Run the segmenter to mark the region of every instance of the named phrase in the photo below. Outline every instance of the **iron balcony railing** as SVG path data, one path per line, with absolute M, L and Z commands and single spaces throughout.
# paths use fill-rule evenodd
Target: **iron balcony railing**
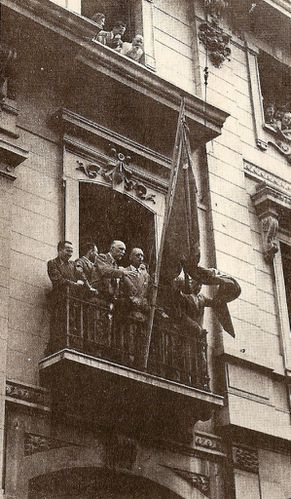
M 145 323 L 140 321 L 134 314 L 119 312 L 118 305 L 108 304 L 99 300 L 91 302 L 72 296 L 68 287 L 67 294 L 59 294 L 54 299 L 51 308 L 51 335 L 48 349 L 50 354 L 66 348 L 74 349 L 92 356 L 109 360 L 124 365 L 141 370 L 140 365 L 144 365 L 143 358 L 144 346 L 147 341 L 147 328 Z M 156 318 L 154 323 L 147 366 L 147 372 L 183 384 L 209 391 L 209 380 L 207 362 L 207 349 L 206 330 L 201 330 L 200 334 L 195 334 L 183 331 L 181 327 L 169 319 L 165 319 L 161 316 Z

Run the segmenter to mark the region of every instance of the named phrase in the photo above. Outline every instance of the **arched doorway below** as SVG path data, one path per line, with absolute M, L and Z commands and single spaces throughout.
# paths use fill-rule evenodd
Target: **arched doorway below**
M 73 468 L 75 469 L 62 470 L 39 476 L 31 480 L 29 486 L 29 499 L 181 499 L 181 497 L 164 487 L 145 478 L 125 474 L 106 469 L 86 468 Z

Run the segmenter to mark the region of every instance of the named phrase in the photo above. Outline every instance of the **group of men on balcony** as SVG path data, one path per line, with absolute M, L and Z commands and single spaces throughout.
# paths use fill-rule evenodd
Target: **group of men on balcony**
M 123 40 L 123 37 L 126 31 L 126 23 L 120 20 L 113 23 L 112 29 L 108 31 L 104 30 L 106 19 L 105 14 L 101 13 L 96 13 L 91 19 L 96 23 L 98 30 L 96 34 L 91 41 L 98 42 L 109 47 L 122 54 L 138 62 L 141 60 L 143 53 L 143 36 L 139 34 L 135 35 L 130 43 Z
M 53 293 L 55 297 L 69 287 L 73 295 L 88 301 L 99 301 L 110 303 L 122 300 L 134 309 L 140 311 L 147 310 L 150 278 L 144 263 L 144 254 L 141 248 L 132 248 L 129 258 L 130 265 L 126 268 L 119 265 L 121 259 L 125 256 L 127 246 L 121 241 L 114 240 L 111 245 L 109 252 L 105 254 L 99 254 L 96 244 L 88 242 L 84 246 L 83 256 L 73 262 L 71 258 L 73 253 L 73 244 L 68 241 L 59 241 L 58 246 L 58 256 L 48 262 L 48 274 L 53 286 Z

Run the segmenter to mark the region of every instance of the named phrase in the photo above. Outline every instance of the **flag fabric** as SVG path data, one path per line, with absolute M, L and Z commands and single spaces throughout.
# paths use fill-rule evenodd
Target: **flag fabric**
M 185 117 L 185 102 L 182 98 L 179 115 L 172 161 L 172 165 L 165 211 L 163 227 L 156 271 L 154 289 L 147 338 L 144 355 L 145 368 L 147 364 L 156 307 L 164 290 L 172 283 L 173 279 L 179 275 L 183 267 L 183 262 L 186 261 L 197 268 L 200 256 L 199 227 L 198 222 L 197 189 L 191 152 L 188 128 Z

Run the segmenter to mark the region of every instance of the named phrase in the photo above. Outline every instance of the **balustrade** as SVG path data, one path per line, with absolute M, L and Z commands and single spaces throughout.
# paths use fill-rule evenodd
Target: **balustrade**
M 56 352 L 65 348 L 77 350 L 88 355 L 105 359 L 137 369 L 142 363 L 144 345 L 147 341 L 147 326 L 133 315 L 118 312 L 118 305 L 108 304 L 99 300 L 92 302 L 86 301 L 72 295 L 68 287 L 67 293 L 62 295 L 54 296 L 51 307 L 51 335 L 49 347 L 49 353 Z M 207 365 L 207 342 L 206 337 L 207 331 L 203 330 L 196 335 L 183 331 L 181 327 L 170 319 L 158 317 L 154 321 L 147 371 L 154 375 L 205 390 L 209 390 L 209 381 Z

